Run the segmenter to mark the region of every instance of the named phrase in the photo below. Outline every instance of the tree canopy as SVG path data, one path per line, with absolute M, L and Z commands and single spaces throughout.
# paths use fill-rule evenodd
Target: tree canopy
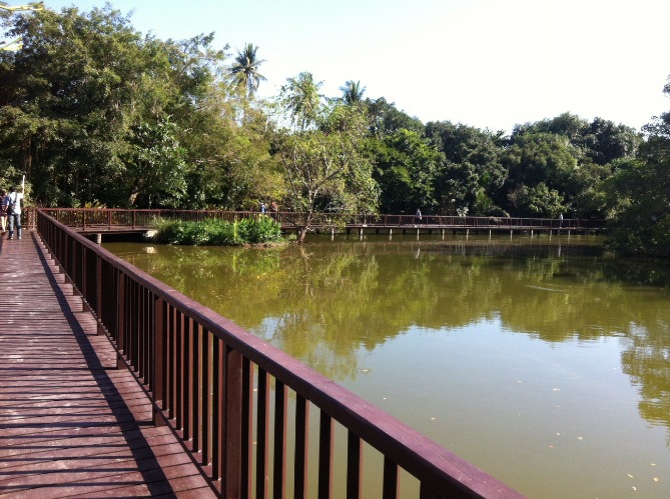
M 226 46 L 215 48 L 213 32 L 184 40 L 163 40 L 136 31 L 128 17 L 108 6 L 82 13 L 76 7 L 18 12 L 0 10 L 5 38 L 15 41 L 21 49 L 0 52 L 0 187 L 9 187 L 25 175 L 30 203 L 46 206 L 78 206 L 256 209 L 261 201 L 308 213 L 303 224 L 328 211 L 413 213 L 418 207 L 426 214 L 500 216 L 607 218 L 613 223 L 613 244 L 622 251 L 668 253 L 667 175 L 670 138 L 670 113 L 662 113 L 641 131 L 598 117 L 590 122 L 570 113 L 516 126 L 510 136 L 444 120 L 424 124 L 382 97 L 370 99 L 360 81 L 348 80 L 340 87 L 341 96 L 329 97 L 321 93 L 322 83 L 307 70 L 287 79 L 277 98 L 261 99 L 256 93 L 263 82 L 261 48 L 249 42 L 233 55 Z

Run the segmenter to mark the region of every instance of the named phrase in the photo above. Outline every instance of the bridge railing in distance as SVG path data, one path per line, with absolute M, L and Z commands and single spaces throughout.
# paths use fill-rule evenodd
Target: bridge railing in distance
M 119 367 L 129 368 L 153 402 L 155 424 L 169 424 L 222 497 L 332 497 L 334 489 L 347 498 L 380 497 L 411 497 L 404 492 L 405 482 L 415 489 L 412 496 L 427 499 L 454 497 L 518 498 L 518 493 L 341 386 L 221 316 L 130 265 L 39 210 L 37 228 L 47 248 L 98 321 L 98 334 L 106 334 L 117 350 Z
M 526 218 L 514 217 L 492 217 L 425 215 L 419 220 L 412 214 L 368 214 L 318 213 L 312 222 L 315 228 L 324 227 L 410 227 L 414 226 L 483 229 L 548 230 L 557 229 L 603 229 L 605 220 L 589 219 Z M 78 227 L 88 230 L 110 230 L 121 227 L 128 228 L 143 228 L 154 227 L 158 220 L 204 221 L 210 219 L 218 219 L 230 221 L 259 216 L 259 212 L 249 211 L 137 209 L 77 208 L 43 208 L 42 212 L 69 227 Z M 299 227 L 303 224 L 304 214 L 295 212 L 266 212 L 285 227 Z

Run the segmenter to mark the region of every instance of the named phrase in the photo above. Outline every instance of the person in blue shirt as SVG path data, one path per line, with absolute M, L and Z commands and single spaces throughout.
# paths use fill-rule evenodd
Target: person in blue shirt
M 9 235 L 8 239 L 13 239 L 15 227 L 17 231 L 17 238 L 21 239 L 22 235 L 21 218 L 21 211 L 23 199 L 23 193 L 17 191 L 16 187 L 12 186 L 8 195 L 9 203 L 7 209 L 7 215 L 9 218 Z

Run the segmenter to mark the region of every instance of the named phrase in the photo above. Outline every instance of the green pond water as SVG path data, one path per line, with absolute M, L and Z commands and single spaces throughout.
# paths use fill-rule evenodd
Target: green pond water
M 660 261 L 616 259 L 600 250 L 601 239 L 594 236 L 477 237 L 455 236 L 370 236 L 309 239 L 306 245 L 266 249 L 161 246 L 141 243 L 105 243 L 107 249 L 313 367 L 525 495 L 536 498 L 670 498 L 670 265 Z

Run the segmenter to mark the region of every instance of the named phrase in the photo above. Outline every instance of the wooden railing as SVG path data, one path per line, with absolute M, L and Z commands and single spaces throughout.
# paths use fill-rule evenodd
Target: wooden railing
M 129 367 L 153 401 L 156 424 L 169 424 L 222 496 L 230 498 L 332 497 L 335 483 L 345 490 L 347 498 L 378 497 L 399 498 L 399 475 L 414 477 L 418 497 L 429 499 L 452 497 L 521 498 L 518 493 L 327 378 L 208 309 L 125 262 L 38 210 L 37 229 L 48 249 L 98 320 L 99 332 L 107 335 L 118 352 L 119 366 Z M 333 448 L 346 441 L 344 456 L 335 457 Z M 371 494 L 368 488 L 371 477 L 380 477 Z M 318 410 L 318 423 L 310 415 L 310 409 Z M 369 448 L 377 457 L 368 461 Z M 345 435 L 334 444 L 339 431 Z M 316 447 L 308 444 L 315 437 Z
M 458 228 L 502 230 L 506 229 L 515 230 L 602 229 L 605 225 L 605 220 L 585 219 L 533 218 L 521 217 L 485 217 L 424 215 L 419 222 L 413 215 L 365 214 L 325 214 L 317 215 L 313 222 L 313 227 L 328 226 L 351 227 L 403 227 L 412 226 L 438 228 Z M 110 230 L 121 227 L 134 228 L 145 228 L 154 227 L 158 219 L 175 219 L 187 221 L 200 221 L 210 219 L 220 219 L 230 221 L 257 216 L 259 212 L 245 211 L 117 209 L 46 208 L 41 211 L 69 227 L 77 227 L 87 230 L 103 229 Z M 284 228 L 299 227 L 303 222 L 302 214 L 294 212 L 266 213 L 277 220 Z

